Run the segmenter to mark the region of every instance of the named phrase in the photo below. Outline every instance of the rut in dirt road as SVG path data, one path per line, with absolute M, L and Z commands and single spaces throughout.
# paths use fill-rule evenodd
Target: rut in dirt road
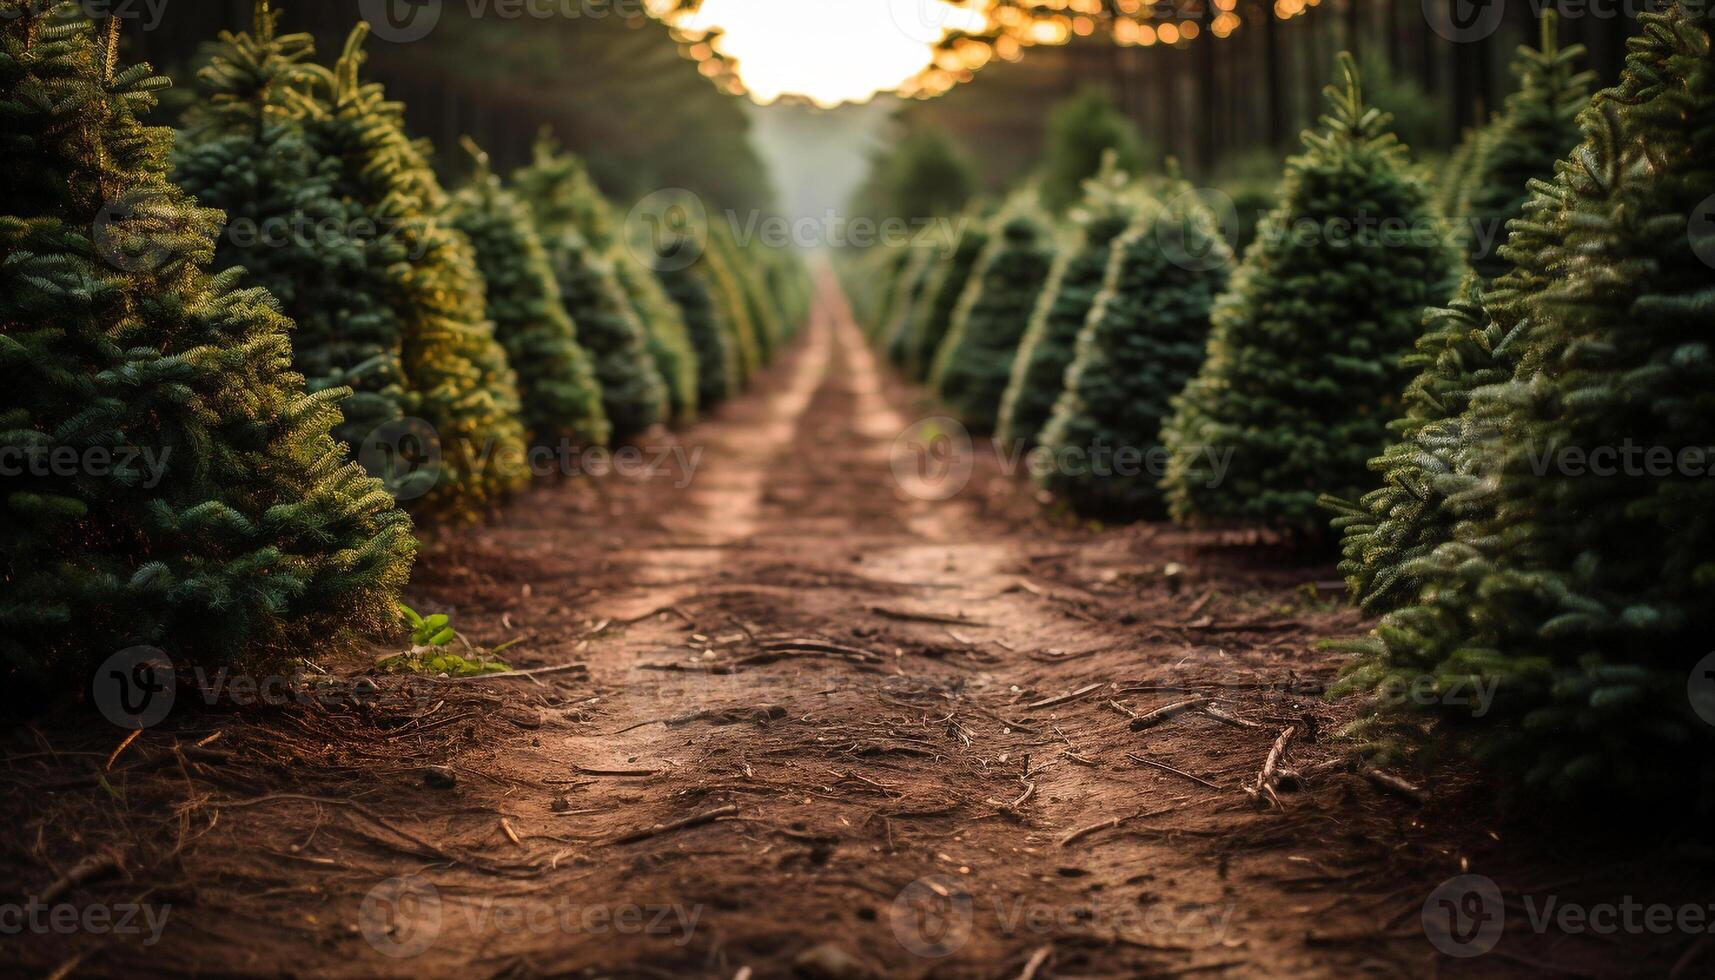
M 1089 529 L 1044 514 L 1029 485 L 988 450 L 919 458 L 909 437 L 935 409 L 882 375 L 827 276 L 807 335 L 749 394 L 676 441 L 639 447 L 658 472 L 538 487 L 486 527 L 444 532 L 424 553 L 413 602 L 452 613 L 462 632 L 487 645 L 521 639 L 507 657 L 534 672 L 455 682 L 378 677 L 366 698 L 336 698 L 367 665 L 341 664 L 318 698 L 277 708 L 179 712 L 126 747 L 119 767 L 67 779 L 43 760 L 104 760 L 114 747 L 106 732 L 68 727 L 35 732 L 30 750 L 10 760 L 7 863 L 35 877 L 94 866 L 67 886 L 172 909 L 156 942 L 37 937 L 19 955 L 35 968 L 132 975 L 834 977 L 1419 976 L 1436 971 L 1437 946 L 1422 924 L 1426 898 L 1470 863 L 1501 874 L 1499 834 L 1464 773 L 1445 773 L 1427 800 L 1356 767 L 1335 732 L 1351 708 L 1320 696 L 1339 665 L 1315 641 L 1359 629 L 1360 619 L 1313 584 L 1331 573 L 1165 527 Z M 1476 975 L 1524 975 L 1546 961 L 1639 965 L 1660 953 L 1595 942 L 1471 960 Z M 1553 881 L 1565 868 L 1508 840 L 1519 878 Z

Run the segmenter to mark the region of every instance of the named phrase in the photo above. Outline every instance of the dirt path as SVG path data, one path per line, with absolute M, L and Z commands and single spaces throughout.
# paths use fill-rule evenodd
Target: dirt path
M 487 644 L 519 637 L 518 667 L 588 666 L 531 678 L 383 685 L 363 698 L 340 681 L 285 704 L 179 712 L 132 744 L 102 790 L 90 771 L 113 748 L 112 732 L 31 728 L 10 760 L 8 868 L 47 882 L 84 860 L 118 859 L 65 891 L 171 911 L 157 941 L 75 934 L 27 936 L 20 959 L 43 972 L 369 976 L 1048 977 L 1433 975 L 1438 961 L 1419 918 L 1435 886 L 1470 863 L 1523 876 L 1551 865 L 1496 843 L 1502 835 L 1469 778 L 1442 772 L 1427 806 L 1392 795 L 1349 768 L 1329 733 L 1350 719 L 1320 695 L 1337 665 L 1314 641 L 1359 627 L 1318 582 L 1332 575 L 1164 528 L 1085 529 L 1051 517 L 990 452 L 922 493 L 913 456 L 894 445 L 921 413 L 876 367 L 830 282 L 806 337 L 750 394 L 672 445 L 645 449 L 664 464 L 654 476 L 544 486 L 487 527 L 450 533 L 425 552 L 413 598 Z M 1545 946 L 1529 937 L 1459 966 L 1464 975 L 1534 974 L 1544 964 L 1645 964 L 1622 944 Z M 1278 801 L 1246 792 L 1287 730 Z M 1194 696 L 1218 700 L 1152 724 L 1148 713 Z

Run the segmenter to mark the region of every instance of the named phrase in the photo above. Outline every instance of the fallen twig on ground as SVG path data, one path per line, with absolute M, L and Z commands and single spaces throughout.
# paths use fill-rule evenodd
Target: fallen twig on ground
M 1083 838 L 1100 831 L 1115 828 L 1132 821 L 1160 815 L 1175 810 L 1178 806 L 1167 806 L 1111 818 L 1075 830 L 1062 837 L 1058 842 L 1058 846 L 1063 848 Z
M 898 621 L 934 623 L 938 624 L 983 627 L 990 624 L 960 616 L 898 610 L 876 605 L 867 607 L 870 612 L 883 617 Z
M 1239 727 L 1260 729 L 1267 727 L 1262 724 L 1233 715 L 1211 702 L 1202 706 L 1203 713 L 1220 721 Z
M 1209 603 L 1213 598 L 1215 593 L 1212 589 L 1204 593 L 1193 605 L 1186 610 L 1185 615 L 1186 619 L 1194 619 Z
M 1168 704 L 1137 717 L 1130 724 L 1130 730 L 1137 731 L 1150 728 L 1164 721 L 1169 720 L 1187 711 L 1199 708 L 1211 700 L 1203 695 L 1190 698 Z
M 786 707 L 776 704 L 766 704 L 752 707 L 724 709 L 701 709 L 666 718 L 644 720 L 604 734 L 611 736 L 625 733 L 635 729 L 655 724 L 662 724 L 668 727 L 675 727 L 706 719 L 717 724 L 730 724 L 746 721 L 761 723 L 786 717 Z
M 737 805 L 727 805 L 676 820 L 652 825 L 602 842 L 611 845 L 632 843 L 668 833 L 703 825 L 728 816 L 735 816 L 740 812 Z
M 1280 731 L 1252 787 L 1246 792 L 1255 799 L 1265 799 L 1276 804 L 1280 803 L 1274 789 L 1278 776 L 1278 772 L 1282 758 L 1290 743 L 1298 731 L 1298 726 L 1290 725 Z
M 106 876 L 119 870 L 120 862 L 117 854 L 105 853 L 86 856 L 44 888 L 34 899 L 44 905 L 50 905 L 61 896 L 77 886 Z
M 630 777 L 643 777 L 657 775 L 666 770 L 656 769 L 652 770 L 636 769 L 599 769 L 586 767 L 578 764 L 573 764 L 572 768 L 581 774 L 593 776 Z
M 1068 703 L 1084 697 L 1106 686 L 1109 682 L 1097 681 L 1086 685 L 1073 691 L 1035 701 L 1024 705 L 1028 709 L 1036 709 Z
M 1364 767 L 1359 773 L 1373 785 L 1380 789 L 1421 805 L 1425 800 L 1425 793 L 1421 788 L 1400 777 L 1382 771 L 1373 767 Z
M 1018 976 L 1017 980 L 1035 980 L 1038 972 L 1055 950 L 1052 944 L 1046 944 L 1036 949 L 1029 958 Z
M 1216 789 L 1222 789 L 1219 785 L 1204 778 L 1161 762 L 1128 752 L 1127 758 L 1140 763 L 1190 779 L 1205 786 Z
M 572 672 L 587 672 L 588 668 L 587 664 L 579 662 L 521 670 L 504 671 L 470 675 L 466 676 L 433 679 L 459 683 L 480 681 L 528 679 L 533 680 L 539 677 Z

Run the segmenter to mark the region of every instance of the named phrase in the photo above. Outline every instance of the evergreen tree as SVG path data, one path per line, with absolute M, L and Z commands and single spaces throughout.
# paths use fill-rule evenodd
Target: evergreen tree
M 973 432 L 992 432 L 1018 347 L 1055 258 L 1043 224 L 1027 203 L 1001 219 L 1001 228 L 973 272 L 936 358 L 932 382 L 944 401 Z
M 1111 154 L 1099 175 L 1086 182 L 1083 202 L 1070 216 L 1078 231 L 1076 241 L 1059 253 L 1022 340 L 1002 402 L 996 436 L 1001 443 L 1035 447 L 1039 435 L 1063 389 L 1077 339 L 1107 275 L 1113 242 L 1125 231 L 1137 207 L 1134 195 L 1128 194 L 1129 177 L 1116 169 L 1116 160 Z
M 696 357 L 699 407 L 709 410 L 738 393 L 742 387 L 742 367 L 731 329 L 725 324 L 723 310 L 704 278 L 698 271 L 677 261 L 658 262 L 658 276 L 667 294 L 678 307 Z M 692 244 L 678 238 L 668 238 L 656 245 L 660 257 L 678 256 Z
M 1366 463 L 1386 445 L 1386 423 L 1409 376 L 1401 365 L 1417 334 L 1421 309 L 1450 293 L 1453 262 L 1423 185 L 1407 166 L 1405 149 L 1387 129 L 1388 117 L 1363 104 L 1355 65 L 1344 55 L 1345 85 L 1327 87 L 1331 108 L 1319 131 L 1305 133 L 1305 152 L 1288 160 L 1278 207 L 1265 220 L 1258 237 L 1213 312 L 1206 362 L 1178 398 L 1164 435 L 1170 466 L 1164 484 L 1174 519 L 1192 522 L 1253 522 L 1314 536 L 1324 530 L 1317 503 L 1319 490 L 1355 497 L 1368 482 Z
M 1541 19 L 1540 49 L 1520 46 L 1510 69 L 1520 79 L 1520 88 L 1506 99 L 1503 111 L 1477 135 L 1470 175 L 1465 180 L 1456 210 L 1467 233 L 1467 248 L 1473 269 L 1489 280 L 1505 272 L 1506 264 L 1496 253 L 1505 239 L 1506 223 L 1520 216 L 1529 193 L 1527 185 L 1531 179 L 1551 176 L 1554 165 L 1579 139 L 1577 115 L 1588 102 L 1594 74 L 1575 70 L 1585 51 L 1579 44 L 1561 49 L 1556 40 L 1557 13 L 1549 9 Z
M 610 251 L 616 277 L 637 317 L 645 325 L 649 351 L 666 384 L 671 418 L 675 424 L 689 424 L 695 420 L 699 408 L 698 389 L 698 357 L 682 313 L 667 293 L 659 277 L 633 253 L 628 245 L 620 245 Z
M 290 370 L 289 323 L 264 289 L 237 287 L 241 272 L 208 273 L 220 214 L 199 207 L 166 179 L 172 132 L 140 123 L 167 82 L 144 65 L 120 66 L 118 19 L 92 24 L 70 3 L 46 12 L 20 0 L 0 0 L 0 168 L 10 180 L 0 211 L 0 348 L 10 394 L 0 414 L 0 444 L 32 463 L 0 488 L 0 645 L 13 698 L 47 675 L 67 676 L 125 647 L 150 643 L 182 662 L 279 657 L 389 626 L 415 550 L 408 521 L 377 481 L 366 476 L 329 436 L 343 389 L 307 394 L 301 377 Z
M 1464 131 L 1460 139 L 1437 174 L 1434 187 L 1434 199 L 1438 212 L 1450 218 L 1457 218 L 1476 162 L 1480 128 L 1472 128 Z
M 867 338 L 873 342 L 881 337 L 886 327 L 895 317 L 902 302 L 901 282 L 906 279 L 911 262 L 918 253 L 910 244 L 884 243 L 870 250 L 867 258 L 876 271 L 872 274 L 865 270 L 860 273 L 863 280 L 857 283 L 860 295 L 869 297 L 863 304 L 859 322 Z
M 1255 240 L 1261 221 L 1276 205 L 1275 188 L 1272 183 L 1267 187 L 1245 184 L 1227 188 L 1231 201 L 1236 224 L 1227 234 L 1231 250 L 1235 256 L 1242 256 Z
M 1072 363 L 1039 441 L 1054 464 L 1038 472 L 1039 482 L 1088 514 L 1134 517 L 1152 515 L 1162 510 L 1160 431 L 1170 412 L 1170 400 L 1199 369 L 1208 342 L 1211 308 L 1227 283 L 1233 257 L 1212 215 L 1188 185 L 1178 181 L 1166 189 L 1166 203 L 1143 203 L 1136 221 L 1113 245 L 1102 288 L 1078 336 Z
M 909 320 L 905 366 L 907 377 L 917 381 L 927 381 L 937 352 L 950 326 L 955 310 L 974 269 L 989 242 L 989 235 L 981 214 L 974 207 L 961 216 L 952 246 L 938 261 L 926 286 L 922 303 L 915 308 Z
M 1418 372 L 1403 394 L 1404 414 L 1389 425 L 1397 440 L 1368 465 L 1383 476 L 1383 485 L 1363 496 L 1356 505 L 1328 496 L 1322 504 L 1337 514 L 1331 525 L 1342 537 L 1341 571 L 1347 578 L 1352 597 L 1366 610 L 1385 610 L 1412 599 L 1418 583 L 1411 570 L 1438 545 L 1450 539 L 1461 502 L 1470 498 L 1468 480 L 1458 474 L 1458 450 L 1466 427 L 1462 417 L 1476 388 L 1509 380 L 1513 366 L 1506 340 L 1510 325 L 1492 320 L 1483 308 L 1483 287 L 1480 278 L 1468 273 L 1455 299 L 1445 307 L 1425 310 L 1423 335 L 1403 366 Z
M 369 26 L 361 22 L 352 32 L 333 72 L 326 74 L 315 101 L 302 100 L 309 141 L 317 152 L 340 163 L 334 190 L 343 199 L 356 204 L 379 232 L 369 247 L 380 248 L 387 262 L 386 300 L 399 327 L 403 368 L 410 385 L 406 413 L 424 419 L 436 432 L 440 453 L 436 483 L 417 506 L 455 516 L 469 516 L 529 479 L 515 377 L 483 311 L 482 285 L 469 242 L 445 221 L 446 197 L 419 145 L 405 134 L 402 105 L 387 100 L 380 84 L 361 82 L 362 48 Z
M 612 208 L 580 160 L 568 154 L 564 163 L 569 173 L 560 191 L 566 195 L 565 212 L 611 274 L 626 302 L 627 308 L 643 331 L 644 344 L 650 360 L 665 387 L 667 406 L 661 420 L 692 421 L 696 413 L 695 356 L 681 316 L 663 293 L 658 280 L 618 234 Z M 537 147 L 537 159 L 553 158 L 555 148 L 545 135 Z
M 891 218 L 921 219 L 954 212 L 963 205 L 975 191 L 976 175 L 970 164 L 936 128 L 920 128 L 908 132 L 886 153 L 872 159 L 869 175 L 853 199 L 851 212 L 879 221 Z
M 1450 537 L 1460 504 L 1470 498 L 1456 469 L 1456 451 L 1464 432 L 1463 413 L 1475 388 L 1506 381 L 1514 370 L 1507 339 L 1524 315 L 1513 297 L 1540 285 L 1529 270 L 1517 270 L 1490 288 L 1494 319 L 1484 307 L 1485 279 L 1507 269 L 1506 251 L 1486 244 L 1486 237 L 1522 215 L 1529 182 L 1552 177 L 1555 161 L 1578 141 L 1576 112 L 1586 102 L 1589 76 L 1572 71 L 1580 49 L 1557 50 L 1554 39 L 1555 14 L 1544 15 L 1541 49 L 1521 48 L 1513 67 L 1523 83 L 1494 122 L 1477 136 L 1478 160 L 1465 189 L 1463 210 L 1475 234 L 1469 241 L 1476 276 L 1467 277 L 1454 304 L 1425 312 L 1425 331 L 1405 366 L 1419 373 L 1403 396 L 1404 415 L 1390 425 L 1397 438 L 1369 467 L 1383 476 L 1383 485 L 1352 504 L 1330 498 L 1323 503 L 1337 514 L 1332 526 L 1342 534 L 1343 565 L 1354 598 L 1369 610 L 1385 610 L 1413 598 L 1417 582 L 1409 569 Z M 1507 249 L 1541 248 L 1540 233 L 1527 222 Z
M 483 281 L 487 313 L 517 375 L 525 427 L 534 445 L 554 447 L 564 440 L 573 446 L 605 446 L 610 430 L 591 358 L 578 342 L 574 324 L 566 312 L 552 266 L 525 205 L 490 169 L 487 155 L 467 138 L 466 146 L 477 165 L 471 181 L 450 199 L 449 222 L 471 241 Z
M 1366 104 L 1389 115 L 1391 119 L 1390 130 L 1408 146 L 1431 146 L 1441 141 L 1442 108 L 1436 94 L 1426 90 L 1410 73 L 1398 70 L 1378 46 L 1364 48 L 1359 63 L 1359 75 L 1364 81 Z
M 1143 142 L 1134 124 L 1117 109 L 1103 90 L 1092 87 L 1057 105 L 1049 115 L 1040 190 L 1043 205 L 1055 214 L 1060 214 L 1079 201 L 1084 181 L 1097 175 L 1107 157 L 1113 155 L 1117 169 L 1130 174 L 1140 173 L 1144 162 Z
M 889 360 L 897 365 L 903 364 L 910 335 L 909 326 L 924 297 L 943 252 L 939 245 L 919 244 L 912 248 L 910 257 L 894 287 L 895 296 L 890 297 L 888 305 L 892 311 L 889 323 L 883 324 L 877 339 Z
M 764 283 L 769 293 L 777 298 L 780 307 L 783 331 L 783 341 L 791 339 L 808 319 L 812 300 L 812 288 L 801 257 L 790 248 L 773 248 L 768 251 Z
M 754 261 L 754 244 L 750 250 L 741 246 L 729 220 L 711 221 L 708 240 L 728 268 L 742 299 L 756 349 L 758 366 L 768 363 L 784 331 L 777 311 L 766 295 L 766 290 Z
M 737 356 L 739 389 L 743 388 L 762 366 L 762 355 L 756 327 L 743 288 L 735 271 L 721 248 L 712 243 L 713 232 L 705 239 L 703 252 L 692 269 L 715 300 L 721 314 L 719 321 L 728 332 L 728 343 Z
M 604 408 L 616 440 L 631 439 L 666 418 L 670 408 L 667 387 L 648 350 L 646 333 L 618 280 L 611 257 L 612 234 L 606 211 L 583 166 L 544 137 L 536 143 L 532 163 L 513 174 L 513 187 L 530 209 L 582 346 L 593 356 Z
M 1696 0 L 1642 15 L 1618 87 L 1599 93 L 1580 116 L 1583 140 L 1536 193 L 1503 254 L 1527 279 L 1506 302 L 1521 309 L 1512 380 L 1473 392 L 1459 464 L 1484 498 L 1447 542 L 1424 559 L 1419 602 L 1389 614 L 1364 642 L 1349 685 L 1376 689 L 1432 678 L 1437 734 L 1474 751 L 1533 790 L 1636 798 L 1708 792 L 1712 730 L 1692 713 L 1686 689 L 1708 690 L 1693 668 L 1708 652 L 1715 611 L 1708 599 L 1715 576 L 1715 484 L 1705 474 L 1715 431 L 1715 359 L 1708 354 L 1715 275 L 1709 260 L 1715 241 L 1703 211 L 1715 187 L 1715 64 L 1706 2 Z M 1493 688 L 1480 717 L 1448 692 L 1471 690 L 1476 681 Z M 1614 454 L 1612 474 L 1600 472 L 1603 451 Z
M 402 327 L 389 298 L 393 265 L 401 261 L 397 240 L 365 233 L 369 223 L 363 206 L 336 193 L 341 163 L 311 147 L 299 108 L 314 88 L 313 43 L 308 34 L 277 35 L 277 13 L 258 3 L 252 33 L 221 33 L 198 74 L 197 95 L 174 153 L 174 181 L 203 203 L 227 214 L 226 231 L 217 239 L 213 269 L 246 268 L 249 281 L 268 289 L 295 324 L 292 340 L 294 367 L 305 376 L 311 393 L 347 386 L 356 392 L 341 403 L 344 419 L 334 430 L 336 437 L 355 447 L 379 427 L 402 419 L 415 403 L 404 371 Z M 403 473 L 380 474 L 395 488 Z

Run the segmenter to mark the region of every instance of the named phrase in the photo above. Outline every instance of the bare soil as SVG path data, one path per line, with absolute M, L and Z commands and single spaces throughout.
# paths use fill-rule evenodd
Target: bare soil
M 0 937 L 0 968 L 30 975 L 806 977 L 1535 976 L 1706 976 L 1715 957 L 1706 936 L 1577 932 L 1531 925 L 1536 902 L 1707 901 L 1707 853 L 1634 839 L 1624 849 L 1504 820 L 1486 782 L 1455 764 L 1373 776 L 1338 735 L 1354 708 L 1323 694 L 1343 660 L 1317 643 L 1362 630 L 1326 566 L 1305 564 L 1253 536 L 1082 526 L 1057 513 L 984 449 L 961 492 L 941 501 L 906 494 L 893 472 L 895 437 L 934 407 L 878 369 L 830 280 L 806 335 L 746 396 L 668 444 L 681 452 L 649 477 L 566 480 L 538 487 L 485 526 L 440 532 L 425 548 L 410 598 L 485 645 L 526 638 L 506 656 L 538 674 L 464 681 L 361 677 L 364 661 L 336 662 L 316 693 L 256 706 L 229 691 L 209 705 L 181 690 L 179 708 L 110 759 L 124 735 L 80 704 L 12 728 L 0 774 L 0 868 L 16 893 L 78 908 L 146 906 L 167 917 L 158 935 L 48 927 Z M 1506 894 L 1505 934 L 1492 953 L 1467 960 L 1439 955 L 1422 925 L 1426 902 L 1441 882 L 1467 871 L 1489 875 Z M 1207 698 L 1152 722 L 1151 711 Z M 1258 781 L 1277 744 L 1275 778 Z

